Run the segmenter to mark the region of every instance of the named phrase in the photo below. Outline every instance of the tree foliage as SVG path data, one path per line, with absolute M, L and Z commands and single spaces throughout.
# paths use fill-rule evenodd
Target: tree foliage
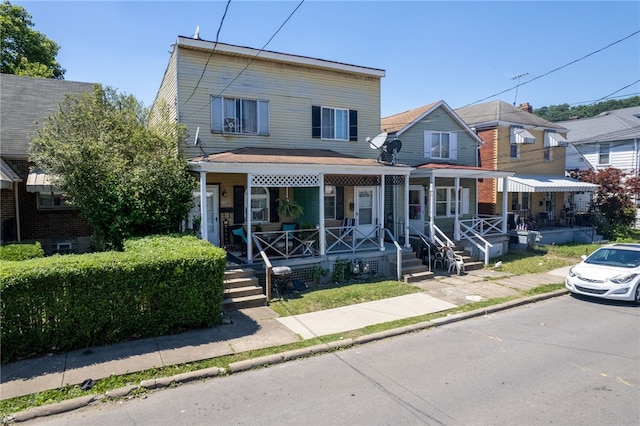
M 579 118 L 587 118 L 595 116 L 603 112 L 636 106 L 640 106 L 640 96 L 635 96 L 624 99 L 616 100 L 609 100 L 588 105 L 569 106 L 569 104 L 554 105 L 542 107 L 538 109 L 533 110 L 534 114 L 548 121 L 552 122 L 567 121 L 574 117 Z
M 48 118 L 43 127 L 32 140 L 30 151 L 31 159 L 38 167 L 55 177 L 55 183 L 65 194 L 69 203 L 77 207 L 93 228 L 99 248 L 120 249 L 125 238 L 178 231 L 181 222 L 193 206 L 192 193 L 196 186 L 196 180 L 189 174 L 186 163 L 178 151 L 178 142 L 184 138 L 185 127 L 168 120 L 160 120 L 164 125 L 149 129 L 147 125 L 148 112 L 134 97 L 117 93 L 114 89 L 95 86 L 94 91 L 78 95 L 68 95 L 60 105 L 58 112 Z
M 638 180 L 628 175 L 619 169 L 610 167 L 605 169 L 601 169 L 597 171 L 590 170 L 580 171 L 573 171 L 572 176 L 577 177 L 582 181 L 597 184 L 599 187 L 595 195 L 595 202 L 599 209 L 611 228 L 612 232 L 616 232 L 623 228 L 629 228 L 633 223 L 636 216 L 636 210 L 631 195 L 639 193 Z M 614 235 L 604 235 L 611 238 Z
M 54 42 L 41 33 L 32 29 L 34 25 L 32 17 L 23 7 L 12 5 L 8 0 L 0 4 L 0 26 L 2 34 L 0 48 L 0 73 L 34 77 L 63 79 L 65 71 L 55 59 L 60 47 Z

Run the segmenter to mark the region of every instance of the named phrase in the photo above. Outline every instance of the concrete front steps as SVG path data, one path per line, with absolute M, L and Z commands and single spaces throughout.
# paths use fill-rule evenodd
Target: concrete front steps
M 263 288 L 259 283 L 253 269 L 249 268 L 243 268 L 234 267 L 226 269 L 224 277 L 224 292 L 222 306 L 223 310 L 234 310 L 267 305 L 267 299 L 263 292 Z
M 431 279 L 435 276 L 434 272 L 430 271 L 428 265 L 423 265 L 422 260 L 416 257 L 416 253 L 412 251 L 404 251 L 402 261 L 402 275 L 404 282 L 408 283 Z M 476 258 L 478 257 L 471 256 L 461 248 L 457 247 L 454 247 L 454 252 L 463 258 L 465 266 L 465 271 L 477 270 L 484 268 L 484 263 Z

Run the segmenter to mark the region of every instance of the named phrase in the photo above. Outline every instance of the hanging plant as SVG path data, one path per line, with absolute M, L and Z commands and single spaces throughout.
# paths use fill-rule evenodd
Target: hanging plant
M 277 210 L 279 216 L 284 217 L 289 217 L 295 220 L 296 219 L 303 214 L 303 207 L 294 201 L 289 200 L 288 186 L 286 189 L 286 195 L 284 200 L 280 200 Z
M 286 198 L 285 200 L 280 200 L 277 210 L 278 214 L 282 217 L 289 217 L 295 220 L 296 219 L 303 214 L 303 207 L 297 203 Z

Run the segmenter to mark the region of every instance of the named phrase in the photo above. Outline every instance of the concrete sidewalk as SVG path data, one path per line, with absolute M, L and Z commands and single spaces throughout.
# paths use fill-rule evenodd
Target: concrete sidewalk
M 0 400 L 71 385 L 80 384 L 89 379 L 93 380 L 160 367 L 197 361 L 215 357 L 286 344 L 305 339 L 357 329 L 370 325 L 447 310 L 475 301 L 521 294 L 525 290 L 544 284 L 562 283 L 568 271 L 568 267 L 546 273 L 515 277 L 489 270 L 472 271 L 462 276 L 440 276 L 414 284 L 423 289 L 421 293 L 354 305 L 320 312 L 279 318 L 277 314 L 268 307 L 252 308 L 229 312 L 231 323 L 174 335 L 145 339 L 65 353 L 52 353 L 45 357 L 25 360 L 2 366 L 0 389 Z

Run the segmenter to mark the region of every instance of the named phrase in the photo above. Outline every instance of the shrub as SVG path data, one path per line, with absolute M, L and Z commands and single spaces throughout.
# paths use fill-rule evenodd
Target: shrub
M 44 252 L 40 243 L 41 242 L 34 242 L 14 243 L 0 246 L 0 260 L 7 261 L 17 261 L 30 259 L 44 257 Z
M 111 343 L 129 339 L 162 335 L 215 324 L 219 321 L 223 292 L 223 278 L 226 265 L 226 252 L 192 236 L 164 236 L 144 238 L 125 242 L 125 252 L 109 252 L 78 255 L 55 256 L 18 262 L 6 262 L 0 273 L 2 364 L 17 358 L 41 354 L 55 346 L 62 350 L 70 350 Z

